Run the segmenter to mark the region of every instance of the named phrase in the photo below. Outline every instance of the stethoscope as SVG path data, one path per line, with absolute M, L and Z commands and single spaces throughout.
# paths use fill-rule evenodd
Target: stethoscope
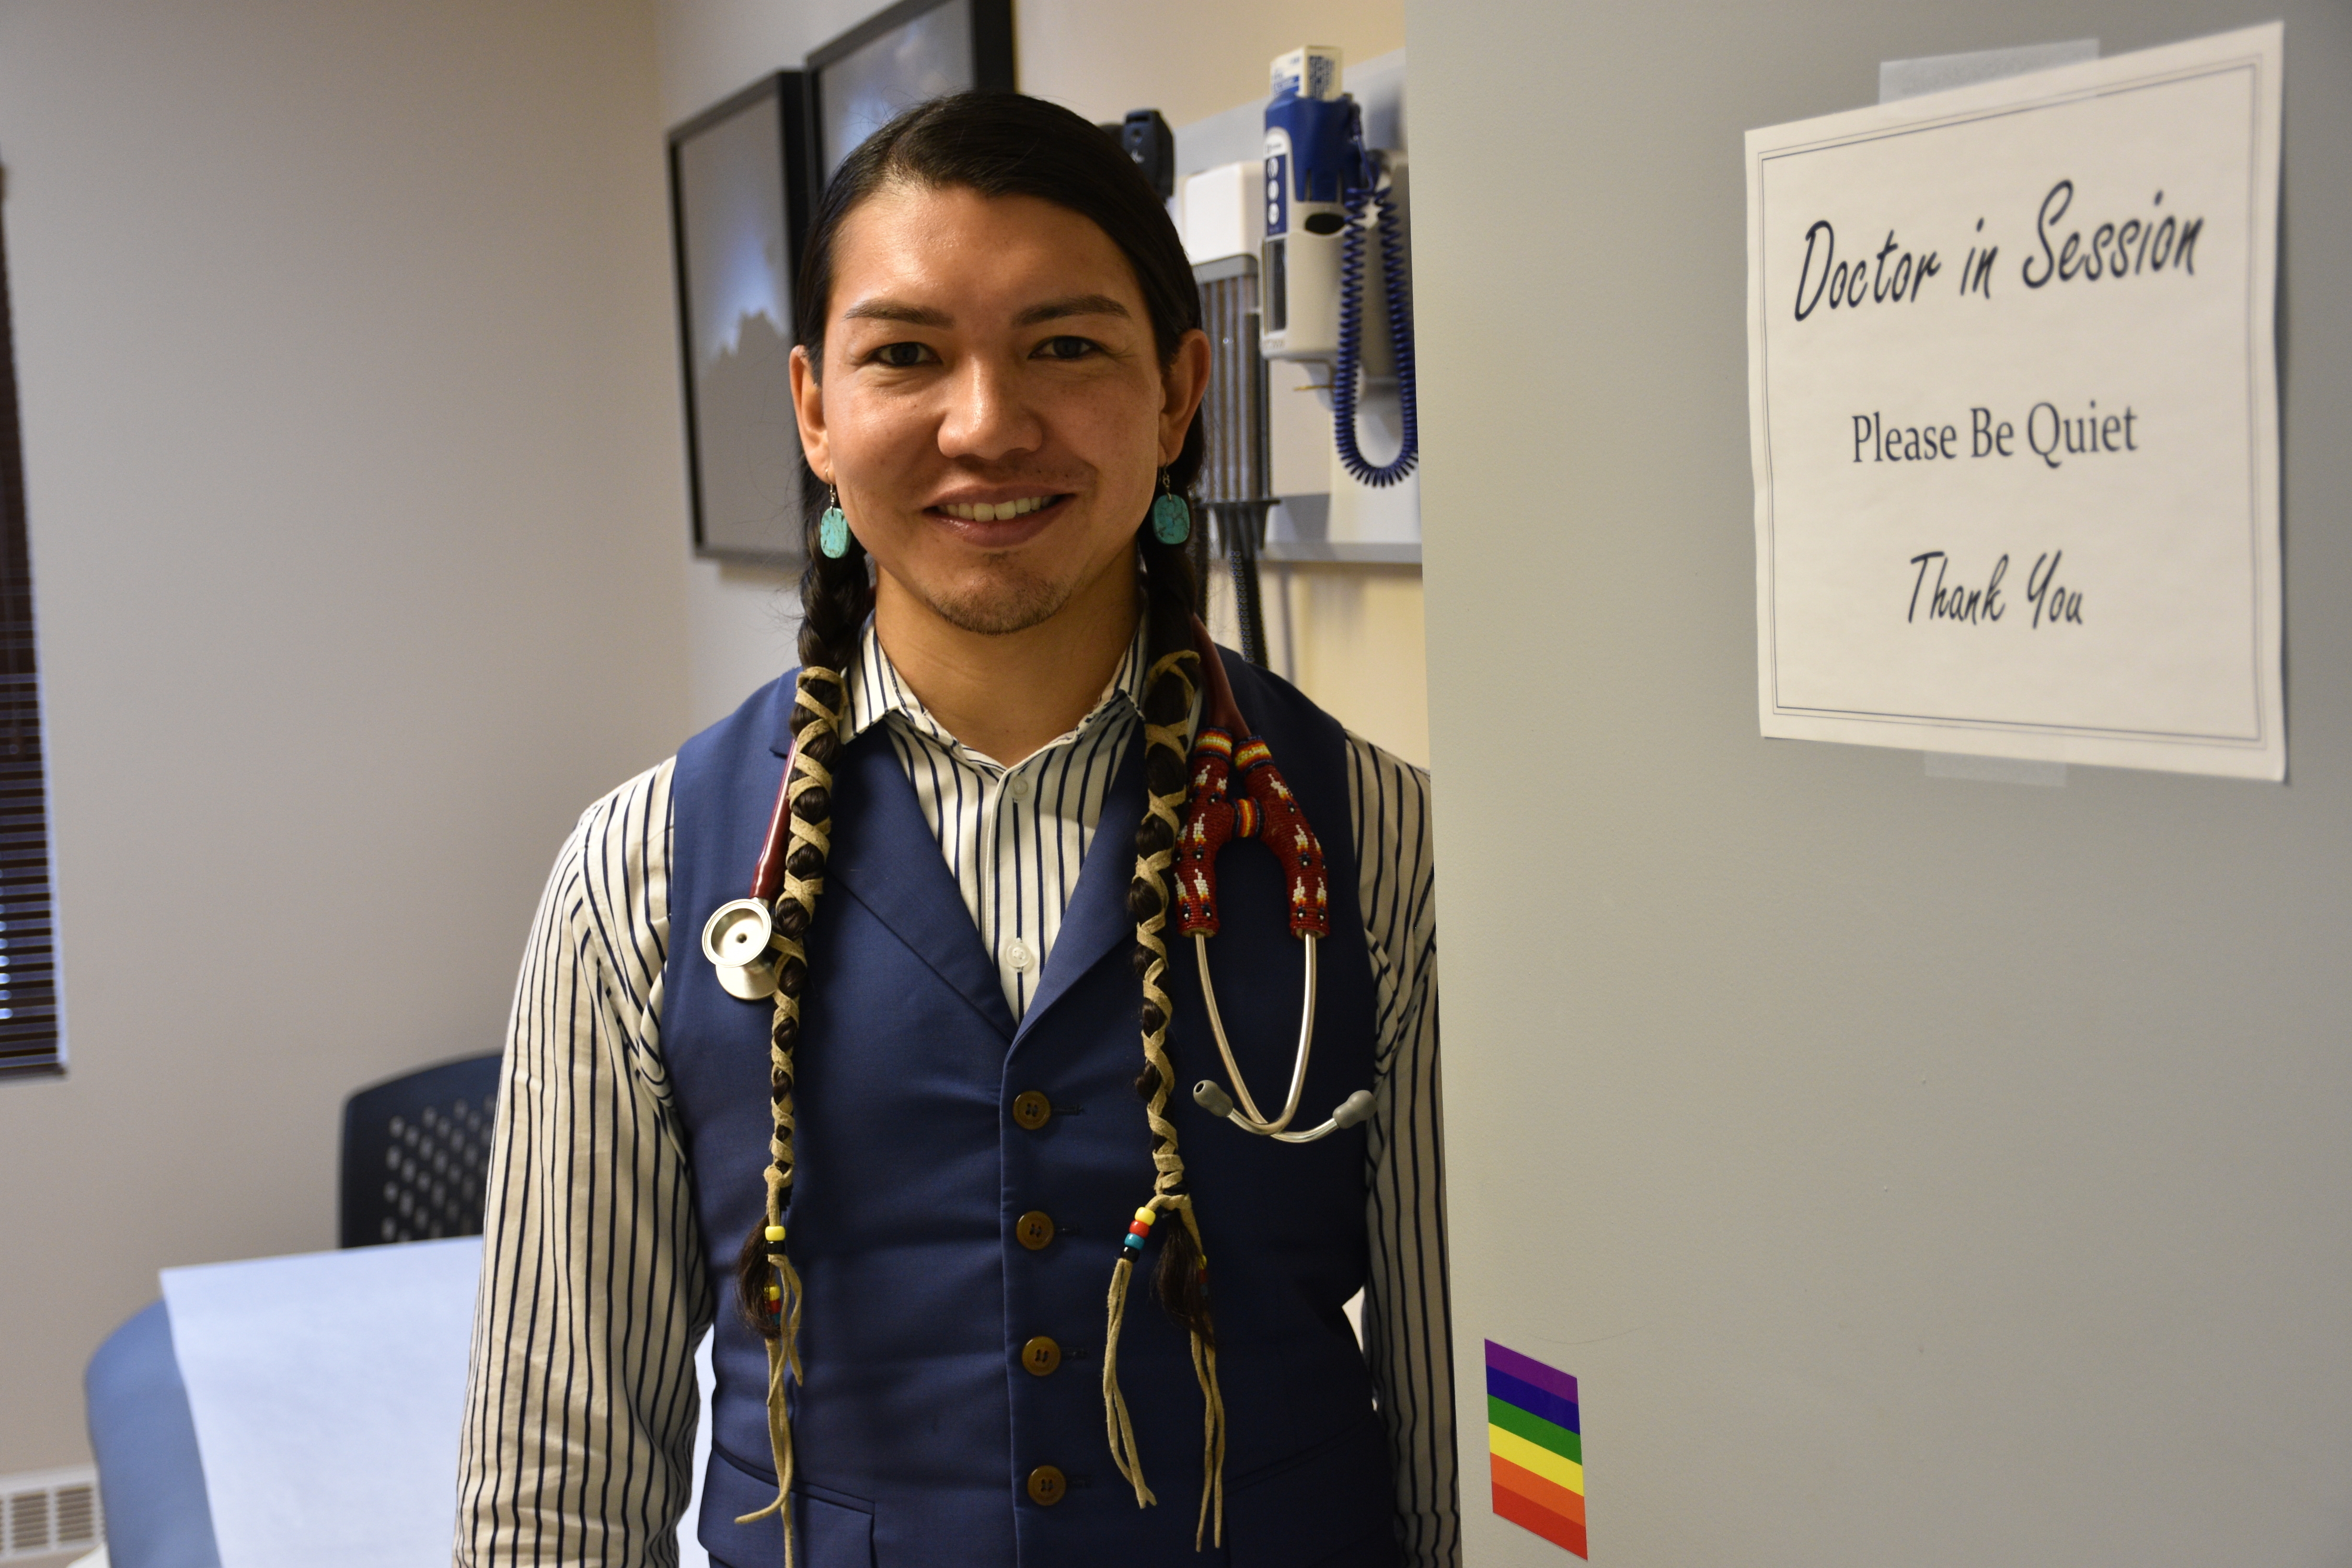
M 1262 739 L 1252 733 L 1239 710 L 1215 646 L 1196 617 L 1193 628 L 1209 689 L 1206 719 L 1190 755 L 1191 795 L 1180 830 L 1175 862 L 1180 932 L 1192 938 L 1210 1028 L 1233 1084 L 1232 1095 L 1213 1079 L 1202 1079 L 1192 1090 L 1195 1104 L 1248 1131 L 1290 1143 L 1310 1142 L 1365 1121 L 1373 1110 L 1373 1096 L 1361 1089 L 1348 1096 L 1323 1123 L 1304 1131 L 1287 1131 L 1297 1113 L 1313 1047 L 1319 940 L 1329 931 L 1328 879 L 1320 843 Z M 1220 931 L 1215 870 L 1217 857 L 1234 839 L 1255 837 L 1276 856 L 1289 890 L 1289 926 L 1304 949 L 1303 999 L 1293 1073 L 1281 1115 L 1267 1119 L 1251 1095 L 1222 1020 L 1212 977 L 1207 940 Z
M 702 952 L 714 966 L 719 984 L 729 994 L 745 1001 L 765 1000 L 775 994 L 782 953 L 772 910 L 781 885 L 790 834 L 789 790 L 798 747 L 796 740 L 786 758 L 772 817 L 755 868 L 750 896 L 721 904 L 708 920 L 702 934 Z
M 1291 1143 L 1310 1142 L 1364 1121 L 1375 1108 L 1370 1091 L 1360 1089 L 1347 1097 L 1321 1125 L 1292 1131 L 1312 1053 L 1319 941 L 1329 930 L 1328 885 L 1322 849 L 1300 805 L 1273 762 L 1268 747 L 1243 721 L 1214 646 L 1196 617 L 1194 634 L 1209 684 L 1206 719 L 1189 757 L 1192 789 L 1174 858 L 1180 931 L 1193 938 L 1210 1029 L 1234 1088 L 1231 1096 L 1213 1079 L 1196 1083 L 1192 1098 L 1204 1110 L 1250 1132 Z M 1211 976 L 1207 941 L 1219 931 L 1215 877 L 1216 857 L 1233 839 L 1255 837 L 1276 857 L 1289 889 L 1290 928 L 1304 948 L 1304 994 L 1293 1072 L 1281 1116 L 1265 1118 L 1250 1093 L 1222 1019 Z M 773 996 L 782 952 L 772 915 L 790 835 L 789 787 L 793 759 L 789 757 L 748 896 L 719 906 L 704 926 L 701 947 L 727 994 L 747 1002 Z

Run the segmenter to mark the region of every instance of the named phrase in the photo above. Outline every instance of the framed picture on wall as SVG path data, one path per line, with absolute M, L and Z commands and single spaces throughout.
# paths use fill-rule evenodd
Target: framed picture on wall
M 806 476 L 790 396 L 789 357 L 793 340 L 793 287 L 809 209 L 808 116 L 801 72 L 768 77 L 669 132 L 668 156 L 694 552 L 698 555 L 798 569 L 802 564 Z
M 899 111 L 930 98 L 970 89 L 1013 90 L 1015 86 L 1011 0 L 901 0 L 811 53 L 806 62 L 816 183 L 820 188 L 851 150 Z

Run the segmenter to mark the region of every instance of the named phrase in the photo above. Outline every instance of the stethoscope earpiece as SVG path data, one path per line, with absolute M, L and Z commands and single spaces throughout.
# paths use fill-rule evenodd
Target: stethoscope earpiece
M 1211 1079 L 1203 1079 L 1195 1084 L 1192 1094 L 1196 1104 L 1213 1116 L 1232 1121 L 1247 1131 L 1292 1143 L 1315 1142 L 1335 1131 L 1353 1127 L 1370 1118 L 1375 1107 L 1371 1092 L 1360 1089 L 1342 1101 L 1327 1122 L 1305 1131 L 1265 1131 L 1265 1124 L 1255 1123 L 1238 1109 L 1221 1085 Z

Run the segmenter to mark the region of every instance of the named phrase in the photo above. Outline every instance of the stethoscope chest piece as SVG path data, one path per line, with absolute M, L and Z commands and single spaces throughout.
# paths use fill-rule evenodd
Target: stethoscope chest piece
M 775 928 L 772 910 L 761 900 L 747 898 L 729 901 L 713 911 L 702 932 L 702 948 L 722 988 L 730 995 L 744 1001 L 758 1001 L 773 995 L 777 987 L 777 957 L 772 947 Z
M 796 742 L 785 760 L 766 837 L 753 875 L 751 895 L 723 903 L 708 919 L 702 935 L 702 949 L 723 991 L 740 1001 L 759 1002 L 776 995 L 781 962 L 773 908 L 781 880 L 789 832 L 789 797 L 798 748 Z

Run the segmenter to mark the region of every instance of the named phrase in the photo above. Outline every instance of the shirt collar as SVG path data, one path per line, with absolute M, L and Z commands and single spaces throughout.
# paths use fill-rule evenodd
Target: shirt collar
M 903 727 L 992 771 L 1007 771 L 1002 763 L 966 748 L 932 716 L 898 673 L 880 643 L 874 621 L 869 616 L 845 678 L 849 699 L 844 741 L 854 741 L 873 726 L 895 716 Z M 1097 704 L 1073 730 L 1040 749 L 1041 752 L 1071 742 L 1116 716 L 1140 712 L 1147 657 L 1146 627 L 1139 616 L 1136 633 Z

